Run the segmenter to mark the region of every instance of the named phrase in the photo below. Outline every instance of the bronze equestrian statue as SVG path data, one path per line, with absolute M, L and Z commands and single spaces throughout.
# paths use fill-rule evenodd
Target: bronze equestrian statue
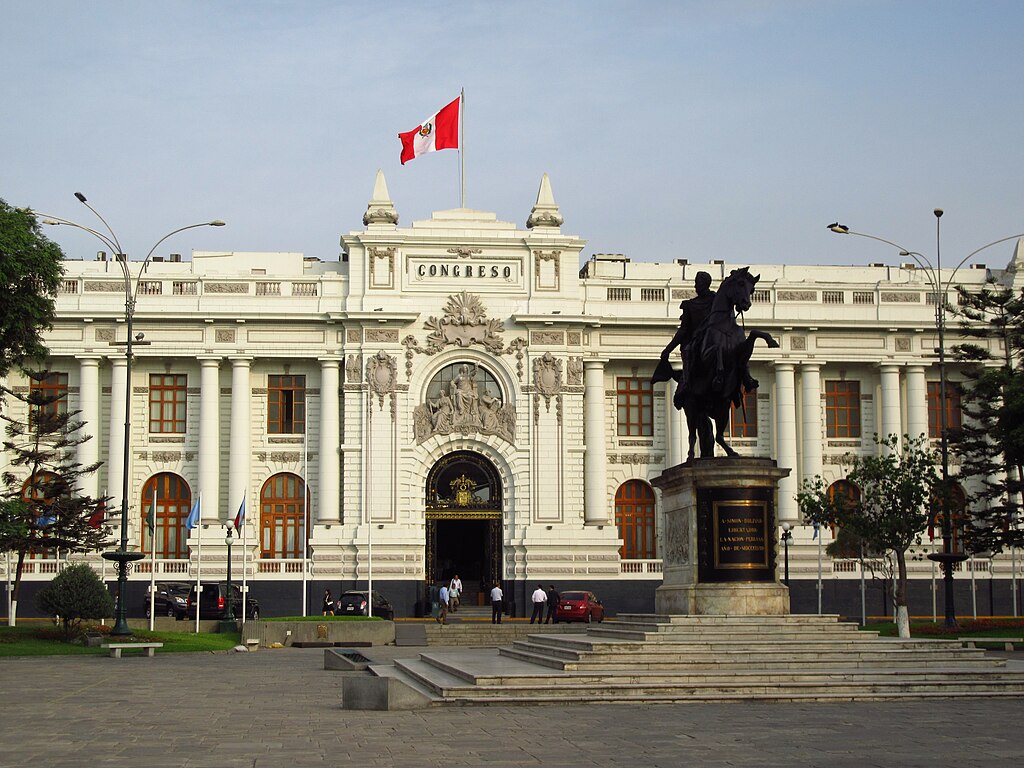
M 748 311 L 758 276 L 752 276 L 745 267 L 731 272 L 722 282 L 717 293 L 710 291 L 710 276 L 705 272 L 698 273 L 695 283 L 698 297 L 683 302 L 679 329 L 665 350 L 652 378 L 652 384 L 675 379 L 677 388 L 673 401 L 676 408 L 684 410 L 689 426 L 688 460 L 694 458 L 695 443 L 699 442 L 701 458 L 714 457 L 714 443 L 720 445 L 728 456 L 739 456 L 724 439 L 724 432 L 729 421 L 731 406 L 742 406 L 744 392 L 756 391 L 759 383 L 750 375 L 749 363 L 755 340 L 762 339 L 770 349 L 780 345 L 768 332 L 753 330 L 747 335 L 736 320 L 737 313 Z M 675 347 L 680 347 L 683 364 L 683 371 L 673 371 L 669 359 Z

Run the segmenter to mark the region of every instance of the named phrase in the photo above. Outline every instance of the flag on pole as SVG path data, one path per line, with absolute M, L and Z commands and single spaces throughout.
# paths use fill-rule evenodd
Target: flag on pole
M 106 500 L 101 500 L 97 506 L 96 511 L 89 517 L 88 522 L 89 526 L 94 529 L 99 529 L 105 521 L 106 513 Z
M 199 496 L 190 511 L 185 523 L 186 529 L 192 530 L 200 524 L 200 510 L 201 496 Z
M 444 149 L 458 149 L 460 145 L 459 137 L 459 118 L 461 95 L 412 130 L 398 135 L 402 144 L 401 161 L 403 165 L 408 161 L 426 153 Z
M 154 505 L 152 502 L 147 512 L 145 520 L 148 529 L 151 535 L 155 530 L 155 510 Z
M 245 498 L 244 495 L 234 521 L 234 526 L 236 531 L 241 531 L 245 516 Z
M 813 532 L 812 541 L 817 539 L 819 534 L 820 527 L 820 523 L 814 521 L 813 526 Z

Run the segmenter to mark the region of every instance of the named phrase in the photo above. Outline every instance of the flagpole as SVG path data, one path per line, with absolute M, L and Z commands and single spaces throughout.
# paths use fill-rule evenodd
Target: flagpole
M 818 615 L 822 615 L 823 605 L 823 588 L 822 565 L 822 537 L 820 531 L 820 524 L 815 523 L 815 535 L 818 543 L 817 552 L 818 582 Z
M 303 536 L 302 538 L 303 552 L 302 588 L 302 616 L 307 617 L 307 600 L 308 555 L 309 524 L 308 515 L 308 433 L 304 425 L 303 450 Z
M 243 511 L 241 519 L 241 531 L 240 531 L 242 546 L 242 623 L 243 629 L 246 620 L 247 604 L 247 590 L 246 567 L 246 538 L 245 533 L 246 525 L 245 516 L 245 508 L 246 494 L 243 493 L 242 507 Z
M 464 87 L 460 92 L 460 104 L 459 117 L 460 121 L 459 140 L 460 180 L 460 208 L 465 208 L 465 193 L 464 170 L 464 154 L 465 150 L 464 143 L 464 120 L 465 104 Z
M 154 481 L 153 494 L 150 510 L 152 517 L 151 524 L 147 526 L 150 530 L 151 546 L 151 569 L 150 592 L 150 632 L 154 631 L 155 615 L 155 572 L 156 568 L 155 547 L 156 515 L 157 483 Z
M 198 634 L 200 629 L 200 619 L 202 596 L 201 573 L 201 549 L 202 533 L 201 510 L 201 491 L 197 501 L 199 508 L 199 514 L 196 522 L 197 538 L 197 560 L 196 583 L 196 614 L 195 633 Z

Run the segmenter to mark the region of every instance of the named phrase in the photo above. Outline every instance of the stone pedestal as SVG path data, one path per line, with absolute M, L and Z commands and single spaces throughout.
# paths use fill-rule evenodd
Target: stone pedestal
M 778 581 L 776 563 L 778 544 L 775 510 L 778 480 L 789 475 L 790 469 L 780 469 L 773 459 L 731 458 L 695 459 L 668 469 L 652 482 L 662 491 L 665 526 L 663 538 L 663 585 L 656 590 L 655 605 L 658 614 L 712 615 L 784 615 L 790 612 L 788 587 Z

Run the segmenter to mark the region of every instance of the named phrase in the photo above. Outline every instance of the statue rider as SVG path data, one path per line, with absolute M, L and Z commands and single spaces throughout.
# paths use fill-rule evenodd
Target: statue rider
M 683 408 L 683 400 L 689 385 L 691 372 L 699 353 L 699 348 L 703 338 L 701 327 L 710 313 L 712 304 L 716 294 L 710 289 L 712 278 L 709 273 L 701 271 L 696 274 L 694 282 L 696 297 L 681 301 L 680 325 L 671 341 L 661 353 L 661 359 L 652 379 L 652 383 L 676 379 L 678 383 L 673 402 L 677 409 Z M 670 354 L 679 346 L 683 365 L 681 373 L 673 371 L 669 362 Z

